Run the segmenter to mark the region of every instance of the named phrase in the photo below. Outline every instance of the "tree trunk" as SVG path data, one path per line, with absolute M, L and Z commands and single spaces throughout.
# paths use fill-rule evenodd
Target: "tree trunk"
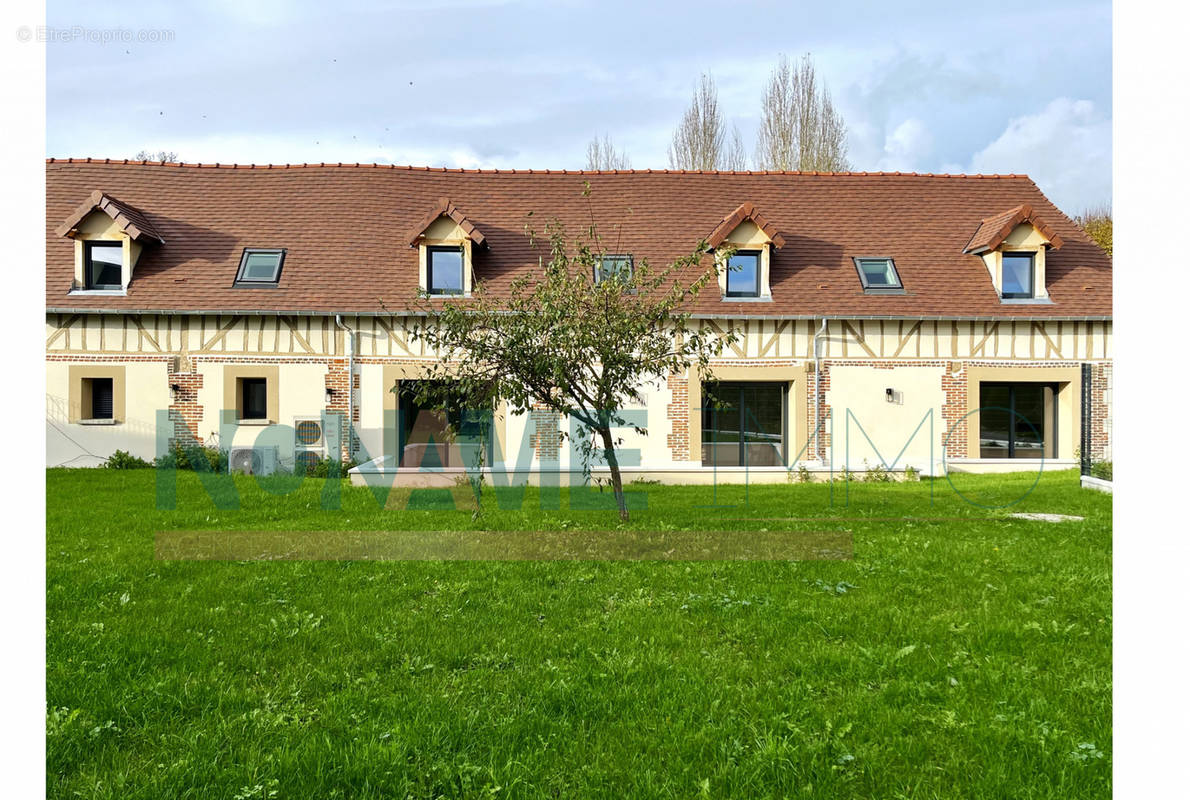
M 620 468 L 616 456 L 610 427 L 600 427 L 598 431 L 603 441 L 605 457 L 610 469 L 614 491 L 621 521 L 629 521 L 629 514 L 624 493 Z

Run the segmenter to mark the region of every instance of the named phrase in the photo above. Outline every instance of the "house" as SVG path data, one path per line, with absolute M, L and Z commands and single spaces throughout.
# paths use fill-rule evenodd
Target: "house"
M 329 452 L 349 453 L 372 478 L 397 481 L 409 473 L 447 475 L 460 464 L 457 446 L 442 443 L 443 420 L 414 407 L 408 388 L 435 358 L 408 335 L 415 295 L 466 296 L 479 281 L 498 294 L 516 277 L 538 269 L 543 251 L 525 236 L 526 219 L 558 218 L 574 233 L 595 221 L 613 247 L 601 269 L 631 269 L 635 259 L 667 264 L 702 241 L 735 248 L 731 270 L 692 307 L 698 325 L 713 329 L 738 324 L 743 338 L 714 363 L 709 381 L 694 374 L 667 375 L 642 387 L 635 412 L 649 433 L 623 432 L 625 473 L 681 482 L 782 480 L 797 464 L 828 471 L 884 462 L 929 471 L 1070 468 L 1080 452 L 1111 458 L 1112 261 L 1025 176 L 627 171 L 606 172 L 432 169 L 363 164 L 223 165 L 49 159 L 47 171 L 46 280 L 47 460 L 50 465 L 95 465 L 117 448 L 152 459 L 169 440 L 216 444 L 259 469 L 305 463 Z M 496 408 L 494 474 L 514 472 L 528 481 L 578 468 L 555 434 L 565 422 L 542 408 L 520 416 Z

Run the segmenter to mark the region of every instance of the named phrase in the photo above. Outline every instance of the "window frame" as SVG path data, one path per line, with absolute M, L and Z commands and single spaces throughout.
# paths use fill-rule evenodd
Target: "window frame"
M 242 252 L 241 259 L 233 286 L 237 288 L 278 288 L 287 252 L 287 248 L 245 247 Z M 272 278 L 265 280 L 244 278 L 249 256 L 258 254 L 276 255 L 278 259 Z
M 862 288 L 865 294 L 905 294 L 903 282 L 896 267 L 894 258 L 886 256 L 854 256 L 853 262 L 861 282 Z M 896 283 L 884 284 L 873 284 L 869 283 L 868 277 L 863 268 L 863 262 L 873 262 L 876 261 L 886 262 Z
M 462 245 L 425 245 L 426 271 L 426 293 L 433 297 L 458 297 L 466 295 L 466 274 L 467 264 L 466 251 Z M 459 258 L 459 290 L 435 291 L 434 286 L 434 255 L 439 252 L 456 254 Z
M 1036 299 L 1037 257 L 1037 252 L 1028 250 L 1008 250 L 1000 252 L 1000 295 L 1002 299 Z M 1007 258 L 1028 258 L 1029 263 L 1028 284 L 1028 291 L 1024 293 L 1018 292 L 1006 292 L 1004 278 L 1005 274 L 1004 263 Z
M 759 249 L 738 249 L 727 258 L 724 287 L 724 297 L 732 299 L 757 299 L 761 297 L 762 283 L 761 278 L 763 251 Z M 755 271 L 754 290 L 746 293 L 731 291 L 731 259 L 739 256 L 751 256 L 755 258 Z
M 714 391 L 708 386 L 729 387 L 737 393 L 736 408 L 739 415 L 738 448 L 738 464 L 726 464 L 720 465 L 716 457 L 708 464 L 705 459 L 700 461 L 701 466 L 713 468 L 726 467 L 750 467 L 748 453 L 749 444 L 756 444 L 748 441 L 748 435 L 764 435 L 759 432 L 747 430 L 746 409 L 744 394 L 750 386 L 763 386 L 774 387 L 779 390 L 779 403 L 781 419 L 781 428 L 779 452 L 781 465 L 785 467 L 789 462 L 791 424 L 789 406 L 789 394 L 792 390 L 792 385 L 784 381 L 760 380 L 709 380 L 702 383 L 701 392 L 704 398 L 703 407 L 700 411 L 701 447 L 708 445 L 706 438 L 708 430 L 718 430 L 713 426 L 720 410 L 712 405 L 708 405 L 705 398 Z M 712 425 L 707 425 L 707 415 L 711 415 Z M 760 421 L 758 417 L 753 413 L 753 417 Z
M 239 401 L 237 407 L 237 419 L 244 421 L 269 421 L 268 377 L 262 377 L 246 376 L 237 378 L 237 392 Z M 249 381 L 253 384 L 261 383 L 264 387 L 263 415 L 248 415 L 248 394 Z
M 1059 384 L 1049 381 L 980 380 L 978 384 L 980 413 L 977 433 L 979 444 L 978 457 L 982 459 L 983 421 L 983 393 L 985 388 L 1006 388 L 1009 398 L 1007 407 L 990 406 L 1008 411 L 1007 456 L 987 456 L 988 459 L 1004 458 L 1008 459 L 1057 460 L 1059 451 L 1058 447 L 1060 438 L 1060 404 L 1058 399 L 1061 388 Z M 1048 422 L 1052 430 L 1052 441 L 1045 436 L 1046 421 L 1042 420 L 1042 428 L 1038 432 L 1043 455 L 1039 458 L 1016 455 L 1018 415 L 1016 409 L 1017 389 L 1024 386 L 1051 390 L 1052 401 L 1051 418 Z M 1036 427 L 1029 423 L 1029 427 Z
M 634 271 L 634 260 L 632 254 L 613 254 L 609 253 L 600 255 L 597 262 L 593 266 L 593 279 L 595 285 L 600 285 L 604 279 L 603 269 L 604 263 L 608 261 L 627 262 L 627 277 L 630 279 Z
M 123 270 L 124 258 L 123 251 L 124 247 L 122 241 L 103 240 L 89 240 L 84 242 L 84 287 L 88 290 L 106 291 L 123 289 Z M 118 250 L 120 254 L 119 265 L 120 277 L 116 284 L 94 284 L 92 275 L 94 266 L 93 250 L 97 247 L 107 250 Z

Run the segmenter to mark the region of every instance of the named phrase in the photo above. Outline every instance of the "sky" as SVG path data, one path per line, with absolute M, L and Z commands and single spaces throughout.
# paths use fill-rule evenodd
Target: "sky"
M 44 36 L 47 46 L 47 156 L 133 158 L 139 150 L 173 150 L 184 161 L 234 163 L 373 162 L 456 167 L 582 169 L 587 143 L 606 133 L 637 168 L 667 168 L 667 145 L 702 73 L 710 73 L 718 88 L 720 108 L 753 150 L 765 84 L 779 57 L 810 54 L 848 128 L 848 156 L 854 170 L 1028 174 L 1068 215 L 1112 202 L 1112 24 L 1110 2 L 1008 2 L 981 4 L 941 0 L 896 2 L 674 3 L 484 0 L 308 3 L 273 0 L 103 4 L 48 0 Z

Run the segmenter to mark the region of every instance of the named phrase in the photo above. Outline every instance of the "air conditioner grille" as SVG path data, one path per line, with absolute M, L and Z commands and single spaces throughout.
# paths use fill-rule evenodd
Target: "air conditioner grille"
M 319 421 L 311 420 L 297 421 L 295 427 L 296 443 L 301 446 L 311 446 L 319 443 L 322 437 L 322 429 Z

